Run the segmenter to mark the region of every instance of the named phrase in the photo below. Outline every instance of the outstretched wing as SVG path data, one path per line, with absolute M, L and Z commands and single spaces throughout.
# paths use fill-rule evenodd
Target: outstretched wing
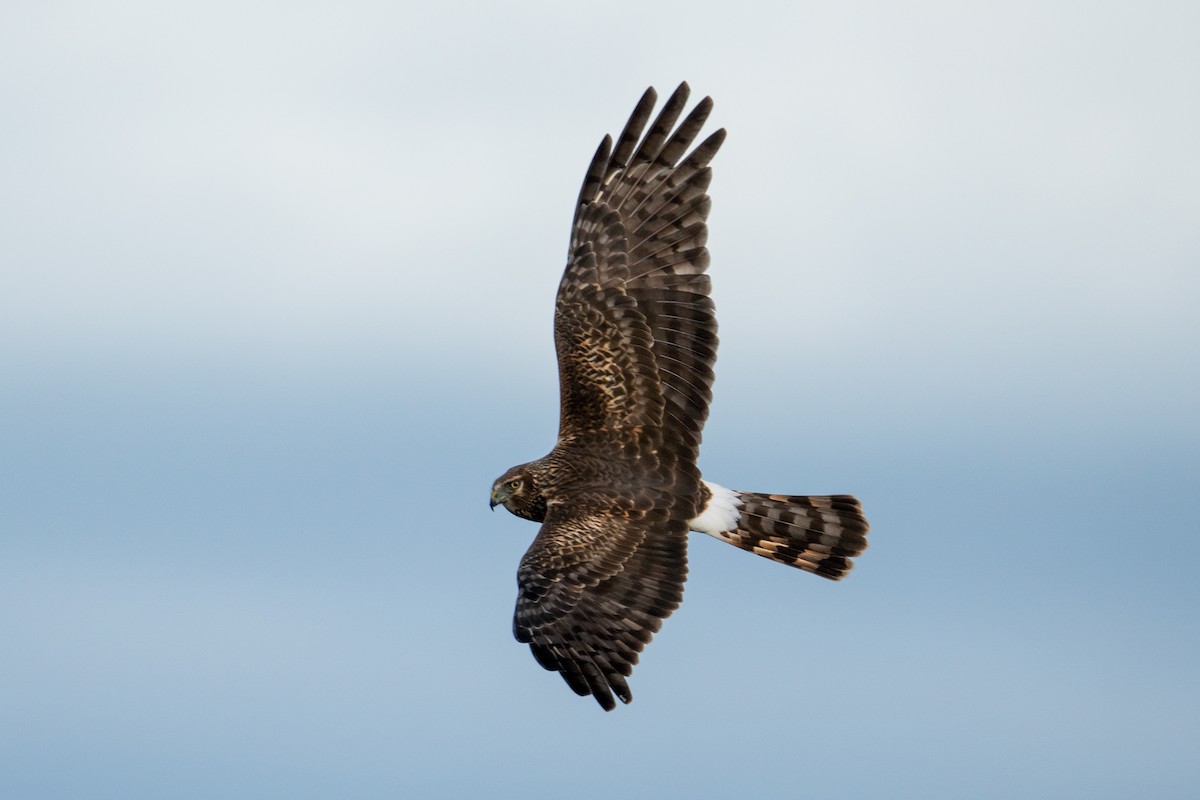
M 707 190 L 712 177 L 709 163 L 724 140 L 725 130 L 716 131 L 684 158 L 712 109 L 711 98 L 704 98 L 676 128 L 690 91 L 685 82 L 677 88 L 643 137 L 657 95 L 652 87 L 645 92 L 615 145 L 606 136 L 591 162 L 579 196 L 573 226 L 569 262 L 558 293 L 555 329 L 562 399 L 560 438 L 600 428 L 652 430 L 656 438 L 670 446 L 688 473 L 693 472 L 703 425 L 708 413 L 717 343 L 715 314 L 709 291 L 706 219 L 711 205 Z
M 710 398 L 717 341 L 705 246 L 711 159 L 725 137 L 720 130 L 684 157 L 712 108 L 707 97 L 676 127 L 690 90 L 682 83 L 643 136 L 656 96 L 652 88 L 645 93 L 615 145 L 606 136 L 588 170 L 576 208 L 569 258 L 556 299 L 555 338 L 560 374 L 561 411 L 559 441 L 548 460 L 551 502 L 541 531 L 521 563 L 514 631 L 545 668 L 558 671 L 578 694 L 592 694 L 606 710 L 632 698 L 626 679 L 646 643 L 680 602 L 686 571 L 687 520 L 696 515 L 700 483 L 695 461 Z
M 523 559 L 518 574 L 519 592 L 514 620 L 514 634 L 518 641 L 528 643 L 537 661 L 548 670 L 558 671 L 577 695 L 592 695 L 606 711 L 616 707 L 614 695 L 627 704 L 633 697 L 626 681 L 643 648 L 681 601 L 686 569 L 686 524 L 671 520 L 666 510 L 654 507 L 650 498 L 633 499 L 620 511 L 600 510 L 579 514 L 552 509 L 538 536 Z

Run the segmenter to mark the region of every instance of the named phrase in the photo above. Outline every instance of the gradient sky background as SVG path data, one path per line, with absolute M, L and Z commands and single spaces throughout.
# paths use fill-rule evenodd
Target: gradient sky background
M 440 4 L 350 3 L 5 3 L 0 16 L 0 791 L 6 798 L 643 797 L 1195 798 L 1200 792 L 1200 236 L 1200 6 L 1192 2 Z M 715 164 L 710 243 L 723 346 L 701 467 L 709 478 L 737 488 L 794 493 L 855 492 L 869 510 L 873 545 L 847 582 L 831 584 L 707 540 L 693 542 L 687 600 L 647 651 L 632 681 L 636 702 L 607 715 L 538 666 L 509 633 L 517 564 L 536 527 L 485 507 L 492 478 L 551 447 L 558 408 L 549 321 L 578 183 L 601 135 L 618 130 L 647 84 L 667 94 L 682 78 L 717 101 L 712 123 L 731 132 Z

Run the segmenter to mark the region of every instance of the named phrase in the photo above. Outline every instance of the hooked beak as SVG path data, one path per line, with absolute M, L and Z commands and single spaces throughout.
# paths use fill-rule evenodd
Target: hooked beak
M 512 492 L 507 485 L 499 485 L 492 488 L 489 505 L 493 512 L 496 506 L 505 504 L 512 498 Z

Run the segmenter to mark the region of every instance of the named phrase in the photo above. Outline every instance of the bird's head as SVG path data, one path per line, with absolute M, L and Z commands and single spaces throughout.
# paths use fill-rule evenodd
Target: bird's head
M 494 482 L 491 491 L 490 506 L 493 510 L 498 505 L 502 505 L 514 515 L 527 519 L 539 522 L 544 520 L 546 512 L 546 500 L 538 489 L 532 472 L 527 469 L 527 464 L 510 469 Z

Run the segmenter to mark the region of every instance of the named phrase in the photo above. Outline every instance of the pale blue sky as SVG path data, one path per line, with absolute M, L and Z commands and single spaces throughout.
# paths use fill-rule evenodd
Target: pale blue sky
M 1191 3 L 442 4 L 350 3 L 8 3 L 0 16 L 0 637 L 0 784 L 8 798 L 627 797 L 1191 798 L 1200 792 L 1200 590 L 1193 565 L 1200 559 L 1200 148 L 1200 11 Z M 712 124 L 731 133 L 715 164 L 710 244 L 723 347 L 701 465 L 710 479 L 745 490 L 859 494 L 873 523 L 872 546 L 845 583 L 827 583 L 708 540 L 693 542 L 686 602 L 647 651 L 632 680 L 635 702 L 608 715 L 539 667 L 509 633 L 517 563 L 536 527 L 485 507 L 492 478 L 550 447 L 558 414 L 549 320 L 578 182 L 601 135 L 618 130 L 646 84 L 667 92 L 682 78 L 717 101 Z

